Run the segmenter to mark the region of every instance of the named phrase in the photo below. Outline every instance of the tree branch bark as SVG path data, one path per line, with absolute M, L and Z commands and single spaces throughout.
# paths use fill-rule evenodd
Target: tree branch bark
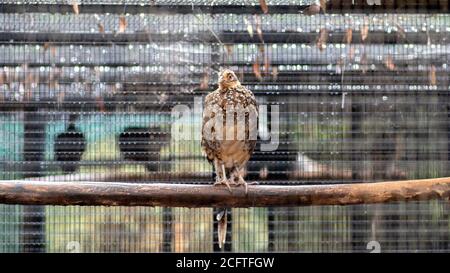
M 56 182 L 15 180 L 9 181 L 0 181 L 0 203 L 7 204 L 48 205 L 86 205 L 123 206 L 156 206 L 179 207 L 252 207 L 285 206 L 334 205 L 345 205 L 383 203 L 399 201 L 407 201 L 437 199 L 448 199 L 450 195 L 450 178 L 445 178 L 369 183 L 363 183 L 332 185 L 273 186 L 257 185 L 249 185 L 247 197 L 242 187 L 234 188 L 232 194 L 225 187 L 215 187 L 210 185 L 175 184 L 151 183 L 147 184 L 108 182 Z

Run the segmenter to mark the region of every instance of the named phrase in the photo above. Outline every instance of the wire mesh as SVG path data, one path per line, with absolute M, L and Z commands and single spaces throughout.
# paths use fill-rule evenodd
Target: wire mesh
M 267 1 L 268 11 L 261 7 L 261 1 L 118 1 L 1 1 L 0 18 L 0 180 L 36 177 L 47 180 L 73 180 L 82 173 L 92 180 L 152 183 L 213 183 L 213 169 L 202 155 L 200 145 L 201 103 L 205 95 L 217 88 L 217 71 L 225 66 L 234 70 L 243 84 L 253 91 L 259 104 L 267 106 L 268 115 L 260 117 L 258 145 L 247 166 L 247 180 L 267 184 L 321 184 L 367 182 L 449 176 L 450 103 L 449 96 L 449 49 L 450 18 L 446 1 L 412 1 L 392 6 L 369 7 L 360 0 L 354 6 L 330 1 L 321 11 L 311 15 L 313 1 Z M 370 251 L 370 241 L 378 242 L 383 252 L 447 252 L 449 248 L 450 221 L 447 201 L 421 201 L 375 205 L 248 208 L 232 208 L 229 217 L 228 241 L 224 251 L 247 252 L 353 252 Z M 213 208 L 191 209 L 184 208 L 40 206 L 0 205 L 0 252 L 210 252 L 218 250 Z M 261 149 L 273 127 L 271 115 L 279 107 L 279 143 L 273 152 Z M 189 116 L 174 117 L 172 110 L 178 104 L 190 108 Z M 183 131 L 183 140 L 175 137 L 178 131 Z

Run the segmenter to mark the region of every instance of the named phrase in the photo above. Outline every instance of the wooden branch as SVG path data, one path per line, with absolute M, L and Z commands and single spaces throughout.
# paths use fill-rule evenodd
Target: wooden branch
M 47 176 L 30 178 L 22 180 L 13 180 L 19 182 L 31 181 L 64 182 L 84 181 L 101 182 L 127 182 L 131 181 L 136 182 L 161 181 L 170 181 L 176 179 L 190 179 L 198 181 L 207 181 L 212 179 L 212 175 L 209 173 L 172 173 L 168 174 L 162 173 L 151 173 L 147 172 L 137 173 L 123 172 L 113 169 L 113 171 L 107 172 L 101 172 L 77 173 L 62 175 L 51 175 Z
M 450 195 L 450 177 L 444 178 L 387 182 L 332 185 L 276 186 L 252 185 L 248 186 L 248 196 L 245 195 L 243 188 L 233 188 L 233 194 L 223 187 L 215 187 L 211 185 L 173 184 L 151 183 L 147 184 L 103 182 L 57 182 L 35 181 L 0 181 L 0 203 L 11 204 L 68 205 L 143 206 L 194 207 L 253 207 L 286 206 L 329 205 L 342 205 L 383 203 L 399 201 L 425 200 L 443 198 L 448 199 Z

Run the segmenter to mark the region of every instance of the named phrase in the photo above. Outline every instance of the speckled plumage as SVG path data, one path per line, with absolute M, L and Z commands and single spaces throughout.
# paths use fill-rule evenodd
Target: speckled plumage
M 234 129 L 238 129 L 237 114 L 235 116 L 234 122 L 226 128 L 226 115 L 231 106 L 237 108 L 236 112 L 245 111 L 245 134 L 244 138 L 238 139 L 237 130 L 234 130 L 234 138 L 230 139 L 226 139 L 226 135 L 222 135 L 222 140 L 218 138 L 218 132 L 213 129 L 213 136 L 208 139 L 203 133 L 202 136 L 202 148 L 208 160 L 213 164 L 216 159 L 219 164 L 224 164 L 226 172 L 232 172 L 236 168 L 243 168 L 252 154 L 256 144 L 256 133 L 258 109 L 255 97 L 252 92 L 243 86 L 237 81 L 236 85 L 220 87 L 206 96 L 203 115 L 202 132 L 206 124 L 212 119 L 216 117 L 216 113 L 220 112 L 223 113 L 223 122 L 224 134 Z M 248 121 L 251 115 L 255 118 L 254 123 Z M 250 139 L 252 129 L 254 134 L 253 139 Z M 225 70 L 222 74 L 229 72 L 235 74 L 229 70 Z M 242 107 L 240 111 L 238 107 Z
M 258 109 L 255 98 L 252 92 L 240 84 L 240 83 L 233 71 L 229 70 L 220 71 L 219 78 L 219 88 L 206 96 L 205 101 L 203 114 L 201 146 L 209 162 L 213 164 L 217 175 L 217 180 L 215 185 L 226 185 L 231 192 L 230 184 L 239 185 L 243 185 L 247 194 L 247 184 L 243 178 L 245 171 L 245 166 L 254 150 L 256 144 Z M 222 207 L 217 215 L 218 225 L 218 241 L 220 249 L 224 245 L 226 236 L 227 218 L 227 209 Z

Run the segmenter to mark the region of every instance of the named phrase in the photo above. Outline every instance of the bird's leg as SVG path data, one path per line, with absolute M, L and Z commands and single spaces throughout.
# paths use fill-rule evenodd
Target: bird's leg
M 241 168 L 236 168 L 236 171 L 238 175 L 238 180 L 236 184 L 237 186 L 242 185 L 243 185 L 245 190 L 245 194 L 247 195 L 248 191 L 248 185 L 246 181 L 244 180 L 243 175 L 243 169 Z
M 227 187 L 230 192 L 232 192 L 230 185 L 226 177 L 226 173 L 225 169 L 224 164 L 221 165 L 222 169 L 223 177 L 223 182 Z
M 227 186 L 228 189 L 231 193 L 232 191 L 228 181 L 226 177 L 226 174 L 224 164 L 221 164 L 221 170 L 217 161 L 215 161 L 215 165 L 217 176 L 216 183 L 215 181 L 214 186 L 223 185 Z M 219 174 L 222 173 L 222 175 Z
M 235 162 L 230 175 L 230 180 L 229 180 L 232 185 L 233 183 L 233 186 L 238 186 L 237 182 L 235 181 L 238 179 L 240 170 L 239 167 L 239 165 Z
M 235 186 L 239 186 L 238 182 L 236 180 L 238 179 L 239 175 L 239 167 L 236 165 L 235 165 L 232 170 L 230 176 L 230 180 L 229 180 L 232 185 Z
M 244 175 L 244 167 L 241 167 L 235 166 L 235 171 L 232 173 L 236 175 L 237 174 L 238 181 L 237 182 L 233 181 L 234 185 L 238 186 L 243 185 L 245 189 L 245 194 L 249 193 L 248 192 L 248 185 L 254 185 L 259 184 L 259 183 L 255 181 L 253 182 L 246 182 L 243 177 Z

